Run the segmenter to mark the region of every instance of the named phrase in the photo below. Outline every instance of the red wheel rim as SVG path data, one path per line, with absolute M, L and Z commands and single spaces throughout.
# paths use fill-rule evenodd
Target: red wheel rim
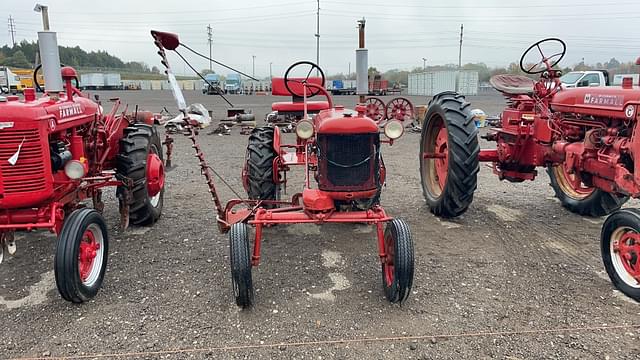
M 96 267 L 103 265 L 95 260 L 101 249 L 101 245 L 91 228 L 88 228 L 84 233 L 79 246 L 78 255 L 78 268 L 81 281 L 86 284 L 90 284 L 96 281 L 93 278 L 96 272 Z
M 446 181 L 448 172 L 448 137 L 447 128 L 441 127 L 438 132 L 436 139 L 435 147 L 434 152 L 438 157 L 434 159 L 434 163 L 437 180 L 439 186 L 442 191 L 445 186 Z
M 405 98 L 400 97 L 392 99 L 387 105 L 386 108 L 386 119 L 392 119 L 402 121 L 409 120 L 413 119 L 414 115 L 414 109 L 412 104 L 409 100 Z
M 395 240 L 390 231 L 385 236 L 384 242 L 385 246 L 385 251 L 386 255 L 384 261 L 384 278 L 386 286 L 391 287 L 395 278 L 395 268 L 394 264 L 395 260 Z
M 628 285 L 635 288 L 640 288 L 640 235 L 632 228 L 622 227 L 615 230 L 612 234 L 610 248 L 612 263 L 619 277 Z
M 587 186 L 583 183 L 579 173 L 570 173 L 570 169 L 566 168 L 565 163 L 554 167 L 553 169 L 558 185 L 566 195 L 576 200 L 582 200 L 592 194 L 596 188 Z
M 366 109 L 366 116 L 370 118 L 378 123 L 385 119 L 386 115 L 385 104 L 381 99 L 375 97 L 371 97 L 366 99 L 365 103 Z
M 448 157 L 449 153 L 448 142 L 448 132 L 442 119 L 439 117 L 432 119 L 427 125 L 426 133 L 424 137 L 422 160 L 422 178 L 426 180 L 425 184 L 430 193 L 434 196 L 440 196 L 446 185 L 448 173 Z
M 159 194 L 164 186 L 165 177 L 164 170 L 164 166 L 162 161 L 158 155 L 154 151 L 150 151 L 147 157 L 147 169 L 146 173 L 147 185 L 147 190 L 149 197 L 153 197 Z

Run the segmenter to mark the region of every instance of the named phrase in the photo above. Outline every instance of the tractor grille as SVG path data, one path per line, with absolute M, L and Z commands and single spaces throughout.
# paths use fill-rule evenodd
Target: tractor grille
M 0 172 L 5 195 L 10 194 L 33 192 L 41 191 L 46 189 L 45 168 L 44 155 L 38 129 L 22 130 L 16 130 L 4 129 L 0 131 Z M 22 142 L 22 144 L 17 163 L 12 166 L 7 160 L 15 154 Z
M 319 189 L 332 191 L 358 191 L 374 189 L 377 185 L 375 175 L 379 164 L 378 160 L 379 134 L 339 135 L 319 135 L 318 139 L 320 150 Z

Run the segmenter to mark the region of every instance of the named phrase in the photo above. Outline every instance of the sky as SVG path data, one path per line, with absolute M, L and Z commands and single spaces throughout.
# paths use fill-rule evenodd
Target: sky
M 369 50 L 369 64 L 381 70 L 410 69 L 427 65 L 458 64 L 460 25 L 464 24 L 462 63 L 485 62 L 489 67 L 504 66 L 518 61 L 523 51 L 531 44 L 545 37 L 557 37 L 566 41 L 568 49 L 562 65 L 571 66 L 583 60 L 590 64 L 607 61 L 613 57 L 621 61 L 634 61 L 640 54 L 640 40 L 637 36 L 640 0 L 539 0 L 535 1 L 477 0 L 422 1 L 418 0 L 356 0 L 320 0 L 320 65 L 327 74 L 346 73 L 355 70 L 355 50 L 358 41 L 357 20 L 366 18 L 366 46 Z M 149 33 L 150 28 L 179 34 L 181 42 L 208 55 L 207 26 L 213 27 L 213 58 L 250 74 L 255 66 L 256 77 L 269 77 L 270 67 L 274 76 L 282 76 L 288 66 L 297 60 L 316 60 L 316 14 L 318 3 L 314 0 L 226 0 L 141 1 L 129 0 L 89 1 L 68 0 L 41 0 L 42 4 L 49 6 L 51 30 L 58 32 L 58 43 L 65 46 L 79 46 L 86 50 L 105 50 L 125 61 L 142 61 L 152 66 L 160 63 Z M 9 15 L 14 19 L 17 40 L 37 40 L 37 31 L 42 29 L 41 15 L 33 11 L 35 0 L 2 0 L 0 18 L 8 23 Z M 173 54 L 169 59 L 175 72 L 188 75 L 189 69 Z M 183 52 L 197 69 L 208 68 L 209 62 Z M 9 30 L 0 32 L 0 44 L 11 44 Z M 213 64 L 215 72 L 225 74 L 230 72 Z

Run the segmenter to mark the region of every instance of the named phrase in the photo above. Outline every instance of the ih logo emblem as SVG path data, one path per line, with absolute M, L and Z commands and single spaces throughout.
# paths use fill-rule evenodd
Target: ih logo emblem
M 627 118 L 633 118 L 633 117 L 635 114 L 635 106 L 633 105 L 628 105 L 625 109 L 625 114 Z

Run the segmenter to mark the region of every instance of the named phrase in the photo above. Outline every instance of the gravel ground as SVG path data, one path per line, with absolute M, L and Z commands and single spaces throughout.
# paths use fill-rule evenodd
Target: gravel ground
M 408 133 L 393 146 L 383 148 L 389 179 L 381 201 L 389 214 L 407 219 L 413 233 L 416 253 L 416 271 L 413 291 L 405 306 L 390 305 L 384 298 L 374 233 L 367 225 L 285 226 L 265 230 L 261 265 L 253 271 L 257 305 L 249 311 L 241 311 L 234 305 L 230 278 L 227 236 L 218 233 L 212 204 L 187 139 L 177 136 L 174 161 L 178 166 L 168 173 L 163 216 L 153 228 L 133 227 L 124 232 L 118 230 L 117 202 L 109 195 L 105 210 L 110 232 L 110 258 L 104 286 L 95 299 L 80 306 L 66 303 L 57 295 L 52 268 L 55 238 L 42 232 L 19 236 L 18 253 L 0 266 L 0 323 L 3 328 L 0 358 L 78 356 L 93 358 L 98 354 L 127 354 L 132 358 L 343 358 L 364 359 L 393 358 L 422 359 L 494 358 L 503 359 L 637 359 L 640 355 L 640 306 L 613 289 L 600 262 L 599 233 L 604 218 L 582 218 L 566 211 L 556 201 L 543 171 L 534 182 L 512 184 L 500 181 L 483 165 L 474 202 L 464 217 L 444 222 L 429 213 L 421 194 L 417 154 L 419 134 Z M 238 191 L 246 138 L 235 130 L 232 136 L 201 135 L 200 142 L 213 167 Z M 169 92 L 103 92 L 103 99 L 119 95 L 125 103 L 156 111 L 173 104 Z M 231 96 L 232 103 L 253 110 L 261 121 L 274 98 L 267 96 Z M 468 99 L 491 115 L 499 112 L 503 102 L 495 93 Z M 192 92 L 186 94 L 189 102 L 202 102 L 218 116 L 225 114 L 221 99 Z M 288 195 L 300 189 L 301 171 L 295 172 Z M 353 106 L 356 97 L 336 97 L 336 103 Z M 229 199 L 233 194 L 218 181 L 222 199 Z M 427 103 L 425 98 L 411 97 L 415 104 Z M 637 206 L 636 200 L 626 206 Z

